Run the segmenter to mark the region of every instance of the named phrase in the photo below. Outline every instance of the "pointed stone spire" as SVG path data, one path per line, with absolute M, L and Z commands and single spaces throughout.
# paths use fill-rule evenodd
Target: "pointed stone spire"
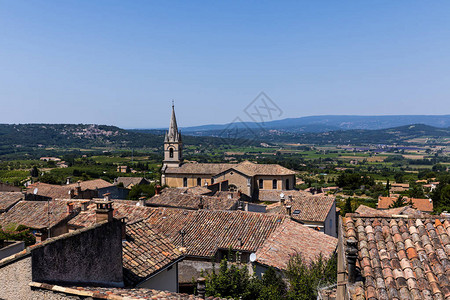
M 177 142 L 181 141 L 181 136 L 178 130 L 175 113 L 173 100 L 172 103 L 172 112 L 170 124 L 168 132 L 166 132 L 165 141 L 168 142 Z

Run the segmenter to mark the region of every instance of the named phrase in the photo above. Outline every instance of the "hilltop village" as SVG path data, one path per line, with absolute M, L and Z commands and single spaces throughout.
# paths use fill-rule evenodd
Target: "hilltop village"
M 338 186 L 297 188 L 304 183 L 297 171 L 275 163 L 264 163 L 253 160 L 224 163 L 204 163 L 185 160 L 183 141 L 173 105 L 170 125 L 164 137 L 160 179 L 134 176 L 135 170 L 126 165 L 117 165 L 117 173 L 124 173 L 112 182 L 99 178 L 74 182 L 68 177 L 64 185 L 31 180 L 23 187 L 0 182 L 0 299 L 217 299 L 233 297 L 244 299 L 374 299 L 450 299 L 450 215 L 444 211 L 437 214 L 431 197 L 408 197 L 403 194 L 411 188 L 407 183 L 386 183 L 387 195 L 379 195 L 376 207 L 343 200 L 345 212 L 337 204 L 336 193 Z M 443 184 L 432 179 L 423 181 L 420 187 L 429 192 L 443 189 Z M 353 178 L 340 177 L 361 189 L 370 182 L 360 175 Z M 69 163 L 56 157 L 45 156 L 40 158 L 64 170 Z M 128 195 L 137 189 L 141 192 L 132 200 Z M 143 192 L 150 186 L 153 192 L 150 197 Z M 315 274 L 322 279 L 318 280 L 310 274 Z

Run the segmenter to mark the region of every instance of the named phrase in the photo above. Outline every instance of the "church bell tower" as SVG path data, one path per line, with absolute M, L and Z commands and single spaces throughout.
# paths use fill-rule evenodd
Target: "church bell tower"
M 182 140 L 180 132 L 178 130 L 177 125 L 174 108 L 174 104 L 172 102 L 172 112 L 169 130 L 166 132 L 164 142 L 164 152 L 163 171 L 167 168 L 178 167 L 180 166 L 183 160 L 182 155 Z

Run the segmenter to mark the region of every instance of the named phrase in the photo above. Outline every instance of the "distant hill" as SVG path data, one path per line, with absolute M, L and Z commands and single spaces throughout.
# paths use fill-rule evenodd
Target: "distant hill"
M 263 128 L 267 130 L 275 129 L 276 130 L 281 130 L 292 132 L 324 132 L 338 130 L 365 129 L 383 129 L 415 124 L 423 124 L 435 127 L 445 128 L 450 127 L 450 115 L 399 115 L 377 116 L 362 116 L 340 115 L 326 115 L 324 116 L 312 116 L 296 118 L 290 118 L 266 122 L 264 124 L 260 123 L 247 122 L 243 123 L 233 124 L 233 128 L 245 128 L 256 129 Z M 230 124 L 216 125 L 207 125 L 191 127 L 186 127 L 182 128 L 182 132 L 198 135 L 210 135 L 204 132 L 210 132 L 221 131 L 230 128 Z
M 57 147 L 60 148 L 84 148 L 101 147 L 124 148 L 162 148 L 163 140 L 163 132 L 151 133 L 126 130 L 113 126 L 89 124 L 0 124 L 0 150 L 4 149 L 39 148 Z M 212 137 L 201 137 L 187 136 L 183 139 L 185 144 L 210 144 L 215 145 L 226 144 L 231 144 L 234 142 Z
M 259 140 L 276 143 L 281 142 L 324 145 L 329 144 L 351 144 L 356 145 L 379 144 L 414 144 L 418 145 L 431 144 L 437 144 L 444 145 L 450 143 L 450 127 L 446 128 L 439 128 L 421 124 L 409 125 L 385 129 L 370 130 L 365 129 L 342 130 L 312 133 L 310 132 L 294 132 L 279 130 L 262 130 L 251 133 L 248 131 L 248 138 L 253 138 L 251 134 L 255 134 Z

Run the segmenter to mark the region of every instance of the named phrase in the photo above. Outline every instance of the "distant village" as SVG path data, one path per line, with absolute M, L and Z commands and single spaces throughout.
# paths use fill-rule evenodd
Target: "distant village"
M 245 265 L 250 273 L 262 279 L 269 269 L 285 279 L 292 257 L 299 254 L 308 265 L 318 259 L 336 257 L 336 283 L 318 287 L 318 299 L 450 299 L 450 214 L 433 215 L 433 200 L 426 198 L 403 197 L 400 193 L 410 188 L 408 183 L 390 183 L 388 197 L 378 197 L 377 209 L 363 205 L 342 217 L 333 194 L 328 193 L 338 187 L 299 190 L 294 187 L 299 183 L 295 171 L 277 164 L 261 164 L 246 160 L 238 163 L 206 163 L 184 162 L 182 141 L 173 106 L 170 124 L 162 146 L 164 150 L 160 182 L 152 182 L 142 177 L 118 176 L 113 183 L 100 179 L 73 182 L 69 177 L 63 186 L 39 182 L 28 182 L 24 188 L 0 182 L 0 226 L 5 229 L 14 226 L 16 233 L 27 227 L 34 238 L 31 244 L 28 240 L 11 240 L 0 235 L 0 299 L 207 299 L 205 276 L 215 271 L 222 260 L 227 258 L 232 265 Z M 125 201 L 132 186 L 155 184 L 155 196 Z M 56 157 L 40 157 L 44 161 L 54 161 L 59 168 L 68 167 L 67 163 Z M 129 166 L 119 165 L 116 172 L 126 175 L 135 173 Z M 436 180 L 421 183 L 431 191 L 439 185 Z M 408 204 L 395 207 L 396 201 L 404 201 Z

